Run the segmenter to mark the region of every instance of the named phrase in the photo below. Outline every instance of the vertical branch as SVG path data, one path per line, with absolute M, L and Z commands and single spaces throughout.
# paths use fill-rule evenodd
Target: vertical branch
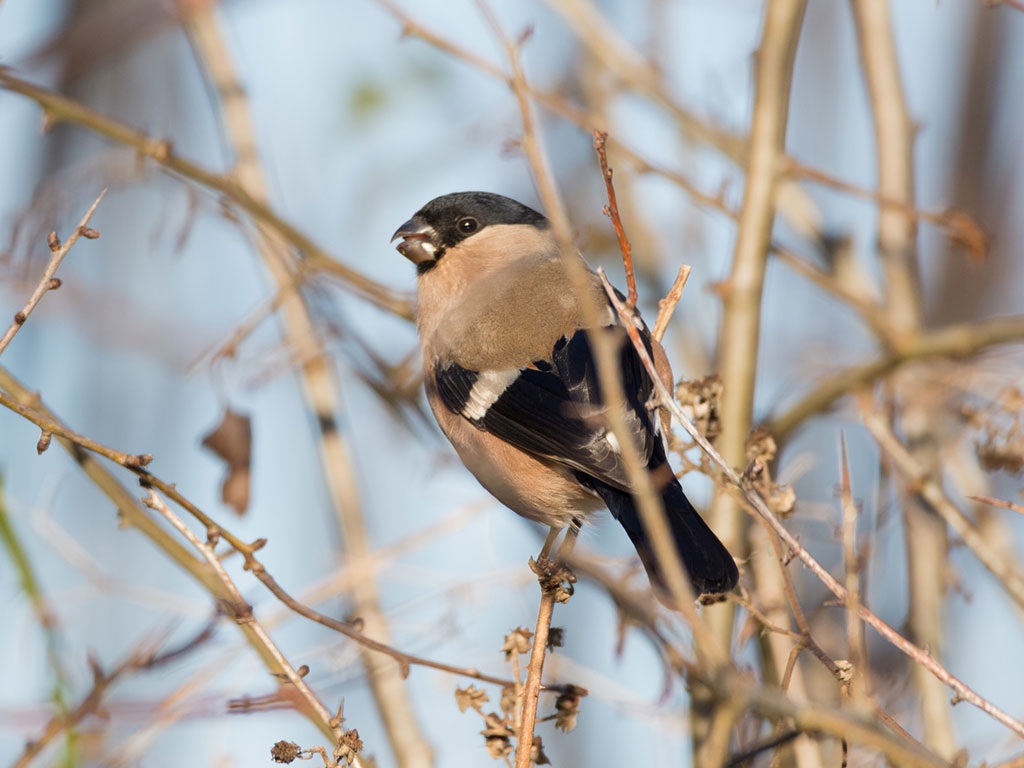
M 165 554 L 169 561 L 175 563 L 202 585 L 216 601 L 226 607 L 234 606 L 232 593 L 209 565 L 191 554 L 174 536 L 147 514 L 133 494 L 129 491 L 110 473 L 97 456 L 81 448 L 78 444 L 58 435 L 57 441 L 81 467 L 83 471 L 114 504 L 125 525 L 130 526 L 145 536 Z M 277 675 L 287 675 L 285 667 L 280 663 L 280 653 L 262 630 L 257 631 L 255 622 L 251 616 L 233 616 L 240 631 L 270 673 Z M 342 735 L 342 730 L 332 723 L 330 714 L 304 682 L 296 688 L 299 694 L 297 705 L 324 735 L 336 742 Z M 39 399 L 37 394 L 31 392 L 5 369 L 0 365 L 0 387 L 23 404 L 32 403 L 34 409 L 51 420 L 59 421 Z
M 892 338 L 909 338 L 921 328 L 922 302 L 916 256 L 916 221 L 905 212 L 914 205 L 913 128 L 909 118 L 898 62 L 887 0 L 851 0 L 862 67 L 872 107 L 876 140 L 878 193 L 881 199 L 894 200 L 901 205 L 880 207 L 878 218 L 878 247 L 886 283 L 885 310 Z M 913 641 L 939 655 L 941 647 L 948 539 L 944 522 L 916 498 L 909 498 L 905 510 L 906 539 L 908 543 L 909 592 L 909 630 Z M 926 743 L 944 758 L 953 758 L 956 748 L 951 708 L 940 683 L 917 667 L 911 672 L 921 700 Z M 933 472 L 938 465 L 937 436 L 932 429 L 930 412 L 911 397 L 902 414 L 904 430 L 915 448 L 915 458 Z
M 280 314 L 284 335 L 302 362 L 301 377 L 302 392 L 320 433 L 320 461 L 343 540 L 344 553 L 349 562 L 364 561 L 371 554 L 350 447 L 337 418 L 342 407 L 341 384 L 328 356 L 323 353 L 312 314 L 302 295 L 289 263 L 287 245 L 277 232 L 266 227 L 257 233 L 254 241 L 281 297 Z M 196 50 L 199 62 L 216 88 L 221 101 L 225 130 L 236 156 L 235 178 L 244 191 L 262 203 L 268 198 L 267 183 L 259 163 L 252 122 L 242 88 L 227 51 L 211 1 L 199 0 L 182 4 L 184 24 Z M 433 750 L 424 737 L 408 696 L 399 662 L 365 653 L 361 654 L 367 678 L 397 761 L 404 768 L 423 768 L 433 764 Z M 371 573 L 352 583 L 353 611 L 363 620 L 364 634 L 380 642 L 391 644 Z
M 606 189 L 606 193 L 609 201 L 604 210 L 605 214 L 611 219 L 614 227 L 623 261 L 628 290 L 626 305 L 631 309 L 636 307 L 638 297 L 630 244 L 624 230 L 619 212 L 614 186 L 612 180 L 613 172 L 608 164 L 606 146 L 608 133 L 594 130 L 594 146 L 597 153 Z
M 784 150 L 794 59 L 807 0 L 769 0 L 766 6 L 764 26 L 756 60 L 755 87 L 745 185 L 731 272 L 725 284 L 723 321 L 719 348 L 723 393 L 720 415 L 722 430 L 718 445 L 726 461 L 733 467 L 745 463 L 745 442 L 751 428 L 758 353 L 762 292 Z M 742 559 L 746 550 L 746 518 L 731 495 L 719 492 L 711 509 L 710 522 L 731 552 Z M 703 689 L 694 688 L 692 721 L 695 749 L 699 750 L 708 725 L 712 705 Z M 733 608 L 727 604 L 707 612 L 719 643 L 725 647 L 731 637 L 734 619 Z M 760 585 L 781 602 L 782 588 L 774 568 L 765 568 L 757 576 L 774 582 Z M 786 658 L 782 655 L 775 667 L 782 670 Z
M 860 56 L 873 113 L 877 159 L 877 192 L 880 199 L 894 201 L 897 205 L 879 205 L 878 243 L 886 290 L 886 307 L 890 328 L 898 336 L 912 333 L 921 325 L 922 303 L 915 247 L 917 225 L 915 217 L 906 214 L 914 205 L 913 128 L 908 113 L 897 58 L 887 0 L 850 0 L 857 28 Z
M 570 525 L 556 561 L 549 559 L 549 552 L 559 532 L 556 528 L 551 528 L 537 561 L 530 562 L 538 576 L 541 588 L 541 596 L 526 680 L 524 685 L 515 764 L 516 768 L 528 768 L 532 765 L 534 734 L 542 676 L 554 606 L 558 599 L 565 570 L 564 561 L 571 553 L 578 530 Z M 518 669 L 514 679 L 519 680 Z
M 856 532 L 858 512 L 853 496 L 845 437 L 841 437 L 840 444 L 841 463 L 840 468 L 840 483 L 843 529 L 843 545 L 845 572 L 847 633 L 850 661 L 852 669 L 848 686 L 854 707 L 867 707 L 867 654 L 862 625 L 859 618 L 860 606 L 860 566 Z

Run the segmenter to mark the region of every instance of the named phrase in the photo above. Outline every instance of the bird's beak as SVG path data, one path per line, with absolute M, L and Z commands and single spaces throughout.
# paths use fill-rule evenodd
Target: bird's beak
M 397 245 L 396 250 L 419 267 L 437 260 L 439 248 L 438 235 L 434 228 L 419 218 L 415 216 L 397 229 L 390 242 L 402 237 L 402 242 Z

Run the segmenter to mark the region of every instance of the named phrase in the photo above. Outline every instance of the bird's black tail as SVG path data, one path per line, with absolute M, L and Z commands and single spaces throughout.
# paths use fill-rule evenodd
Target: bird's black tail
M 662 500 L 677 551 L 688 573 L 696 594 L 714 594 L 728 592 L 736 586 L 738 579 L 738 570 L 731 555 L 690 503 L 674 476 L 662 489 Z M 581 478 L 582 481 L 600 495 L 615 518 L 622 525 L 637 551 L 653 586 L 664 593 L 669 591 L 661 574 L 653 548 L 644 529 L 632 495 L 589 477 Z

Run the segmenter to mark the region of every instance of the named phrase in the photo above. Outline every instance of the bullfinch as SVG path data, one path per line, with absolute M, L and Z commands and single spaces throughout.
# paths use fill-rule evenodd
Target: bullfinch
M 739 578 L 732 556 L 691 505 L 669 465 L 659 420 L 651 409 L 653 383 L 612 308 L 598 275 L 583 264 L 589 298 L 578 296 L 548 220 L 542 214 L 510 198 L 486 192 L 460 192 L 432 199 L 394 233 L 398 251 L 415 264 L 418 276 L 416 317 L 422 349 L 426 396 L 439 425 L 466 467 L 491 494 L 519 515 L 555 528 L 578 524 L 591 513 L 606 506 L 631 539 L 653 585 L 664 593 L 666 587 L 634 500 L 618 440 L 606 423 L 604 402 L 584 315 L 584 300 L 600 310 L 600 331 L 614 339 L 626 401 L 622 405 L 628 432 L 658 488 L 677 550 L 697 594 L 730 592 Z M 640 329 L 646 345 L 655 344 L 646 328 Z

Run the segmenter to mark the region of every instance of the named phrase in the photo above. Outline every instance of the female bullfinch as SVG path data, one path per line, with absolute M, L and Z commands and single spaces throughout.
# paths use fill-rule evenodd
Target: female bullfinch
M 438 423 L 467 468 L 490 493 L 518 514 L 553 527 L 577 524 L 592 512 L 606 506 L 628 534 L 655 588 L 664 591 L 665 585 L 635 505 L 618 441 L 606 424 L 604 403 L 583 313 L 583 299 L 575 291 L 547 218 L 511 198 L 484 192 L 462 192 L 435 198 L 399 227 L 392 239 L 403 239 L 396 249 L 417 266 L 417 324 L 421 342 L 427 398 Z M 734 588 L 739 575 L 733 558 L 691 505 L 669 465 L 658 419 L 651 412 L 652 381 L 620 324 L 597 275 L 585 266 L 591 303 L 601 308 L 601 331 L 614 337 L 627 401 L 624 406 L 628 432 L 659 489 L 677 550 L 697 593 L 724 593 Z M 651 347 L 649 332 L 643 327 L 644 343 Z

